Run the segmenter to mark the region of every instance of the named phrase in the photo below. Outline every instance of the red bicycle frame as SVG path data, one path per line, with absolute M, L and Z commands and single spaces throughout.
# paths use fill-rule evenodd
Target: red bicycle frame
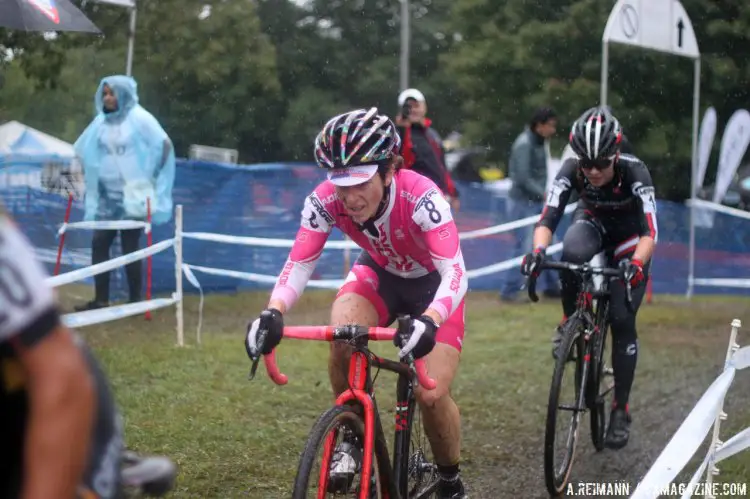
M 367 389 L 368 367 L 370 361 L 365 353 L 355 350 L 350 360 L 348 378 L 350 388 L 339 395 L 334 405 L 341 406 L 353 401 L 361 405 L 364 411 L 364 453 L 361 478 L 360 499 L 367 499 L 369 494 L 374 446 L 376 417 L 373 399 Z M 330 326 L 289 326 L 284 328 L 283 337 L 299 339 L 331 342 L 337 340 L 352 339 L 351 326 L 334 327 Z M 318 499 L 323 499 L 326 493 L 329 465 L 334 449 L 336 435 L 332 432 L 327 435 L 320 472 L 318 491 Z M 275 350 L 263 357 L 268 375 L 278 386 L 288 383 L 288 377 L 280 372 L 276 363 Z M 397 332 L 397 328 L 370 327 L 368 328 L 358 328 L 369 340 L 380 341 L 392 340 Z M 426 367 L 423 359 L 417 359 L 413 364 L 419 384 L 429 390 L 436 388 L 436 382 L 427 375 Z M 373 363 L 386 365 L 394 362 L 372 355 Z M 387 498 L 387 486 L 385 492 Z

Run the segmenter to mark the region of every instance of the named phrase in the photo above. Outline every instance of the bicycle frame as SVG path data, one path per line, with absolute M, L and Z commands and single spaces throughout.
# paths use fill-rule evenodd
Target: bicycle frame
M 620 271 L 614 268 L 596 267 L 588 263 L 578 264 L 551 261 L 543 263 L 540 270 L 558 270 L 575 272 L 582 282 L 582 286 L 578 293 L 576 301 L 576 310 L 568 320 L 579 320 L 583 328 L 583 358 L 578 360 L 577 372 L 580 370 L 582 394 L 587 394 L 589 387 L 582 385 L 597 384 L 600 380 L 598 371 L 594 370 L 594 379 L 590 380 L 588 376 L 592 353 L 597 353 L 601 336 L 598 325 L 607 319 L 610 295 L 608 288 L 610 279 L 622 277 Z M 527 284 L 529 297 L 534 302 L 539 301 L 535 291 L 536 276 L 530 276 Z M 626 305 L 632 312 L 632 292 L 630 283 L 626 281 Z M 597 290 L 593 278 L 596 274 L 606 278 L 602 290 Z M 595 311 L 592 302 L 597 299 L 597 306 Z M 584 410 L 580 403 L 581 399 L 576 410 Z M 588 405 L 593 404 L 594 400 L 588 400 Z M 593 334 L 595 342 L 590 341 Z M 592 397 L 589 393 L 587 398 Z
M 559 495 L 568 482 L 573 464 L 578 436 L 578 427 L 582 413 L 591 410 L 591 436 L 597 450 L 601 450 L 603 443 L 604 414 L 603 401 L 604 394 L 599 394 L 603 372 L 603 358 L 610 301 L 609 280 L 620 277 L 621 273 L 618 269 L 593 266 L 587 263 L 580 265 L 563 262 L 543 262 L 537 270 L 553 269 L 571 272 L 582 282 L 576 298 L 576 309 L 560 327 L 564 335 L 560 343 L 566 349 L 559 349 L 550 388 L 545 435 L 545 483 L 551 495 Z M 559 410 L 572 411 L 573 415 L 566 445 L 566 453 L 560 469 L 557 465 L 554 454 L 557 433 L 556 426 Z M 572 405 L 560 405 L 559 400 L 563 373 L 571 351 L 575 351 L 575 400 Z M 534 288 L 539 274 L 536 270 L 529 278 L 527 284 L 529 298 L 535 302 L 539 300 Z M 627 307 L 632 311 L 631 282 L 625 281 Z M 593 278 L 596 274 L 606 278 L 601 290 L 596 288 Z M 594 299 L 598 301 L 594 309 Z
M 383 499 L 406 499 L 409 473 L 403 473 L 408 465 L 408 449 L 414 403 L 412 380 L 415 374 L 418 383 L 428 389 L 435 389 L 436 382 L 428 377 L 423 359 L 414 360 L 410 355 L 403 363 L 379 357 L 366 349 L 369 340 L 381 341 L 392 340 L 397 332 L 397 328 L 365 327 L 351 325 L 339 327 L 325 326 L 289 326 L 284 328 L 283 337 L 331 342 L 335 341 L 354 340 L 353 351 L 349 361 L 348 380 L 349 388 L 340 394 L 335 401 L 335 406 L 358 405 L 363 409 L 364 429 L 363 456 L 361 478 L 360 499 L 368 499 L 370 490 L 372 465 L 376 439 L 385 439 L 374 395 L 374 387 L 370 374 L 372 366 L 398 374 L 396 416 L 393 461 L 387 469 L 380 469 L 381 484 L 386 483 Z M 318 498 L 325 497 L 328 479 L 328 472 L 335 445 L 336 433 L 329 433 L 325 442 L 318 486 Z M 283 385 L 288 382 L 288 377 L 281 373 L 276 365 L 275 351 L 263 356 L 268 375 L 276 384 Z M 254 377 L 258 359 L 254 359 L 249 379 Z M 258 345 L 262 345 L 265 334 L 260 332 Z

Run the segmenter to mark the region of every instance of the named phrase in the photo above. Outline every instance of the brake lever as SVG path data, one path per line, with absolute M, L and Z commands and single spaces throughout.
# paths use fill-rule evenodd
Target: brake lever
M 248 381 L 252 381 L 254 379 L 257 368 L 258 365 L 260 360 L 260 355 L 252 360 L 252 363 L 250 371 L 248 375 Z
M 248 381 L 252 381 L 254 379 L 256 371 L 262 355 L 261 353 L 263 348 L 267 332 L 266 328 L 258 331 L 258 340 L 256 344 L 256 348 L 258 355 L 251 358 L 252 362 L 251 368 L 248 377 Z

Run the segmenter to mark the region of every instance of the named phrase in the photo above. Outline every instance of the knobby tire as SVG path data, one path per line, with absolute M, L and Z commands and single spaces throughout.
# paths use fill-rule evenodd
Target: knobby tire
M 308 495 L 311 475 L 314 481 L 320 476 L 320 469 L 315 468 L 316 457 L 323 448 L 329 433 L 338 426 L 346 426 L 356 435 L 360 442 L 364 442 L 364 420 L 352 406 L 345 405 L 332 407 L 321 415 L 311 430 L 300 459 L 292 496 L 293 499 L 311 499 L 317 497 L 317 492 Z M 389 465 L 387 449 L 384 440 L 376 435 L 374 442 L 373 470 L 374 478 L 373 486 L 378 493 L 373 493 L 371 485 L 370 497 L 381 497 L 388 486 L 381 483 L 380 470 L 388 469 Z
M 565 465 L 558 475 L 555 459 L 555 447 L 556 425 L 559 414 L 560 395 L 565 369 L 569 367 L 575 369 L 575 404 L 580 399 L 581 385 L 581 368 L 583 360 L 583 353 L 581 332 L 582 322 L 575 316 L 570 318 L 562 329 L 563 338 L 556 361 L 549 394 L 546 423 L 544 458 L 545 482 L 549 493 L 553 496 L 559 496 L 566 487 L 572 468 L 578 436 L 578 426 L 580 422 L 580 412 L 575 412 L 571 427 L 573 436 L 567 447 L 565 458 Z M 570 352 L 575 350 L 576 360 L 572 362 L 568 360 Z M 563 409 L 563 416 L 568 417 L 569 411 Z

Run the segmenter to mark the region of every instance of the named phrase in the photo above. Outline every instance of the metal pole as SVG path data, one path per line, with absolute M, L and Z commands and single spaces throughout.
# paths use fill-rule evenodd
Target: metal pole
M 409 76 L 409 64 L 410 42 L 410 23 L 409 0 L 400 0 L 401 6 L 400 23 L 401 21 L 401 39 L 400 68 L 400 90 L 402 91 L 408 88 Z
M 609 45 L 608 41 L 602 41 L 602 53 L 601 76 L 600 93 L 601 91 L 600 100 L 600 105 L 604 107 L 607 103 L 608 83 L 608 73 Z
M 131 9 L 130 18 L 129 34 L 128 47 L 127 58 L 126 73 L 127 77 L 132 75 L 132 67 L 134 46 L 134 42 L 136 26 L 136 4 L 134 3 Z
M 695 241 L 696 237 L 695 230 L 695 202 L 697 198 L 696 188 L 697 188 L 696 180 L 698 169 L 698 136 L 700 97 L 700 72 L 701 70 L 700 57 L 695 58 L 694 75 L 693 117 L 692 155 L 691 184 L 690 230 L 689 253 L 689 269 L 687 293 L 686 294 L 687 299 L 691 299 L 693 295 L 695 268 Z

